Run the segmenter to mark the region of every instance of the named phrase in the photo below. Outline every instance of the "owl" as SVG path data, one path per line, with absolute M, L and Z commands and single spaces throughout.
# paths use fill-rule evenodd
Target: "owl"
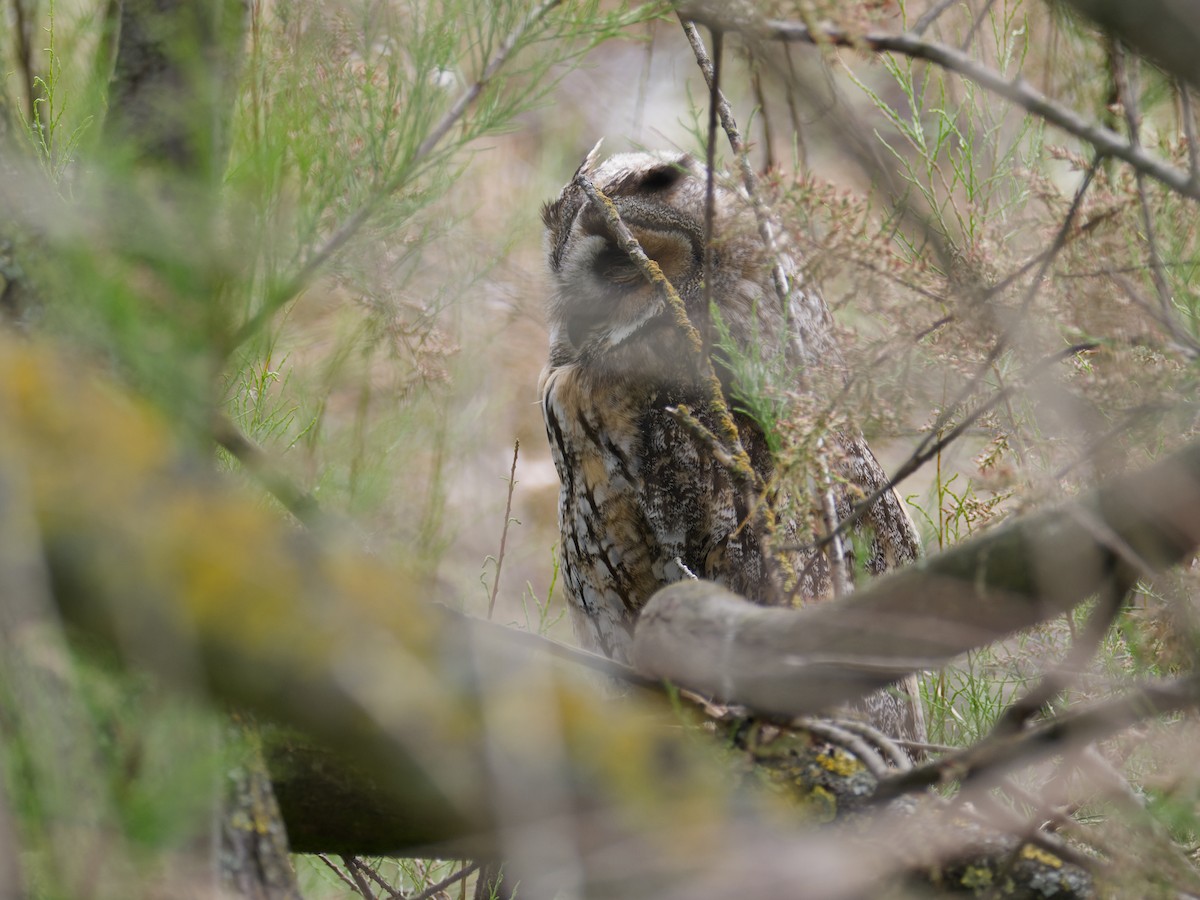
M 542 210 L 552 291 L 548 300 L 549 358 L 538 384 L 542 411 L 560 486 L 561 568 L 574 629 L 581 645 L 628 663 L 637 615 L 655 590 L 689 577 L 708 578 L 759 604 L 807 603 L 831 594 L 825 553 L 775 550 L 810 544 L 816 535 L 809 517 L 780 518 L 769 535 L 755 504 L 770 503 L 783 512 L 798 507 L 770 488 L 777 463 L 761 423 L 747 412 L 739 374 L 748 358 L 796 375 L 790 391 L 813 390 L 814 375 L 841 365 L 827 308 L 815 290 L 793 286 L 785 310 L 771 277 L 780 260 L 761 238 L 752 206 L 742 192 L 717 183 L 712 203 L 711 246 L 706 248 L 707 168 L 686 154 L 629 152 L 596 164 L 589 158 L 580 169 L 612 200 L 624 223 L 677 290 L 704 343 L 747 454 L 763 489 L 748 493 L 699 428 L 682 420 L 677 410 L 685 406 L 706 430 L 716 432 L 717 418 L 708 370 L 662 300 L 611 235 L 602 213 L 574 180 Z M 911 522 L 895 494 L 888 490 L 858 525 L 852 545 L 869 558 L 851 561 L 851 568 L 877 573 L 917 558 L 919 544 Z M 837 432 L 821 437 L 830 450 L 830 471 L 809 480 L 831 492 L 839 519 L 848 515 L 854 501 L 886 483 L 886 476 L 860 436 Z M 919 704 L 895 692 L 867 699 L 867 714 L 885 733 L 923 740 Z M 706 256 L 711 285 L 705 289 Z

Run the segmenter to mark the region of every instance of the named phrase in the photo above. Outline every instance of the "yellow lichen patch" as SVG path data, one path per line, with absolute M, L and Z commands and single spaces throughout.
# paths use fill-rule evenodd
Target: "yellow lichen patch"
M 419 593 L 419 579 L 401 563 L 389 563 L 375 557 L 366 556 L 349 548 L 324 554 L 320 560 L 321 577 L 333 587 L 336 595 L 344 599 L 338 606 L 342 614 L 351 614 L 373 622 L 393 634 L 403 635 L 405 645 L 412 648 L 429 646 L 438 635 L 434 619 L 426 614 L 419 601 L 425 598 Z
M 969 865 L 965 869 L 960 880 L 962 887 L 976 890 L 990 887 L 994 880 L 993 872 L 985 866 L 975 865 Z
M 146 473 L 160 468 L 168 461 L 169 435 L 164 426 L 135 401 L 121 397 L 97 384 L 86 367 L 74 365 L 39 346 L 4 341 L 0 343 L 0 435 L 8 453 L 14 455 L 33 489 L 34 503 L 38 509 L 58 513 L 83 507 L 119 513 L 123 499 L 145 479 Z
M 837 748 L 827 753 L 821 753 L 816 756 L 816 762 L 821 766 L 832 773 L 841 777 L 849 777 L 863 770 L 863 764 L 855 758 Z
M 821 786 L 814 786 L 808 793 L 804 800 L 806 811 L 813 820 L 819 823 L 831 823 L 837 818 L 838 810 L 838 801 L 836 796 L 829 790 Z
M 278 539 L 279 525 L 267 511 L 241 498 L 182 491 L 162 506 L 162 519 L 147 538 L 153 540 L 160 564 L 178 590 L 184 614 L 192 626 L 246 645 L 259 646 L 304 640 L 304 646 L 292 648 L 298 651 L 316 651 L 320 636 L 297 603 L 305 588 L 299 577 L 297 554 L 287 552 Z
M 1022 858 L 1037 862 L 1053 868 L 1061 868 L 1063 864 L 1062 860 L 1053 854 L 1043 849 L 1030 844 L 1026 844 L 1020 849 L 1020 854 Z

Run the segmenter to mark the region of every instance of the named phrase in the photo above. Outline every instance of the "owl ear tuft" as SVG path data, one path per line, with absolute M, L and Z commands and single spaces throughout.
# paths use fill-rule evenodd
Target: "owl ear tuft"
M 575 176 L 584 175 L 590 175 L 594 168 L 599 157 L 599 153 L 604 140 L 602 136 L 585 157 L 583 161 L 576 171 Z
M 643 190 L 654 192 L 664 190 L 674 185 L 682 179 L 687 171 L 686 167 L 679 162 L 670 162 L 651 168 L 642 175 L 638 187 Z

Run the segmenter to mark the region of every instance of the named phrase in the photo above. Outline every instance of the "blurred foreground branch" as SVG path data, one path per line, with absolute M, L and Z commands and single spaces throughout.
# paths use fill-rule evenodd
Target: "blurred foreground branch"
M 1200 56 L 1195 52 L 1200 43 L 1200 7 L 1193 3 L 1181 3 L 1170 0 L 1141 0 L 1136 5 L 1116 0 L 1065 0 L 1065 5 L 1073 8 L 1122 41 L 1149 57 L 1169 72 L 1183 79 L 1194 87 L 1200 87 Z
M 740 789 L 703 742 L 689 741 L 664 703 L 648 706 L 644 693 L 608 702 L 573 670 L 556 666 L 495 626 L 440 615 L 419 599 L 427 591 L 410 572 L 320 535 L 295 531 L 182 454 L 153 414 L 91 378 L 67 357 L 36 346 L 0 342 L 0 468 L 20 479 L 50 577 L 54 604 L 68 625 L 170 682 L 298 726 L 325 749 L 315 756 L 286 737 L 272 741 L 276 780 L 288 826 L 306 848 L 331 837 L 302 829 L 334 818 L 307 787 L 334 772 L 365 789 L 386 825 L 387 852 L 502 853 L 521 875 L 527 897 L 551 896 L 569 876 L 591 896 L 726 897 L 736 884 L 756 896 L 786 896 L 801 877 L 822 897 L 860 896 L 907 864 L 905 851 L 870 855 L 841 835 L 781 825 L 765 797 L 730 803 Z M 1029 518 L 879 582 L 847 602 L 770 620 L 797 640 L 790 655 L 771 660 L 753 625 L 729 632 L 728 598 L 704 627 L 728 642 L 712 649 L 731 679 L 713 687 L 762 708 L 778 708 L 775 677 L 781 664 L 803 708 L 814 711 L 1067 608 L 1126 566 L 1163 567 L 1191 552 L 1200 540 L 1200 446 L 1098 492 L 1090 501 Z M 0 518 L 22 514 L 10 496 L 0 496 Z M 765 678 L 754 677 L 746 652 L 757 652 Z M 816 649 L 803 636 L 814 626 L 825 638 Z M 341 794 L 348 813 L 354 790 Z
M 1193 444 L 1142 472 L 1123 477 L 1076 502 L 1022 518 L 882 578 L 839 604 L 819 604 L 799 611 L 755 606 L 708 582 L 680 582 L 662 590 L 645 606 L 635 636 L 635 663 L 644 672 L 763 712 L 794 715 L 812 712 L 877 690 L 916 670 L 940 668 L 960 654 L 1067 611 L 1094 594 L 1119 594 L 1130 580 L 1184 561 L 1200 546 L 1200 445 Z

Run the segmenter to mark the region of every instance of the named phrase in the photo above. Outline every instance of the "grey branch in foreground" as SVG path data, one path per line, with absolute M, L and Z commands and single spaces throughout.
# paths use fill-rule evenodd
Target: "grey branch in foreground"
M 643 673 L 767 713 L 793 715 L 813 713 L 865 695 L 917 670 L 940 668 L 956 656 L 1064 612 L 1122 579 L 1171 566 L 1193 554 L 1200 543 L 1200 445 L 1191 445 L 1142 472 L 1123 477 L 1076 502 L 1019 519 L 879 580 L 845 601 L 798 610 L 758 607 L 709 582 L 681 582 L 657 592 L 644 609 L 635 633 L 635 666 Z
M 12 584 L 16 569 L 36 577 L 58 616 L 74 633 L 173 684 L 298 727 L 319 750 L 314 755 L 284 733 L 267 742 L 275 790 L 296 846 L 327 850 L 484 855 L 501 852 L 522 875 L 526 896 L 550 896 L 563 887 L 600 897 L 791 897 L 801 880 L 822 898 L 871 896 L 913 861 L 907 855 L 867 854 L 837 834 L 781 823 L 777 809 L 730 777 L 727 763 L 684 734 L 665 703 L 637 693 L 613 704 L 566 668 L 530 651 L 535 642 L 490 624 L 437 615 L 423 599 L 429 588 L 408 570 L 316 531 L 298 532 L 187 456 L 150 412 L 80 373 L 47 347 L 0 343 L 0 522 L 29 522 L 28 553 L 0 553 L 0 586 Z M 1124 481 L 1101 496 L 1147 500 L 1135 524 L 1148 536 L 1117 556 L 1163 565 L 1196 545 L 1200 444 L 1150 472 Z M 939 558 L 990 578 L 1031 569 L 1019 540 L 1004 553 L 995 533 Z M 919 598 L 937 593 L 937 559 L 908 580 L 891 579 L 830 610 L 857 610 L 863 598 L 936 613 Z M 1046 602 L 1034 612 L 1001 612 L 1010 600 L 1019 611 L 1036 603 L 1018 594 L 991 596 L 985 579 L 977 589 L 994 609 L 987 617 L 1015 625 L 1062 606 Z M 960 643 L 983 642 L 995 632 L 977 625 Z M 889 596 L 885 584 L 908 586 Z

